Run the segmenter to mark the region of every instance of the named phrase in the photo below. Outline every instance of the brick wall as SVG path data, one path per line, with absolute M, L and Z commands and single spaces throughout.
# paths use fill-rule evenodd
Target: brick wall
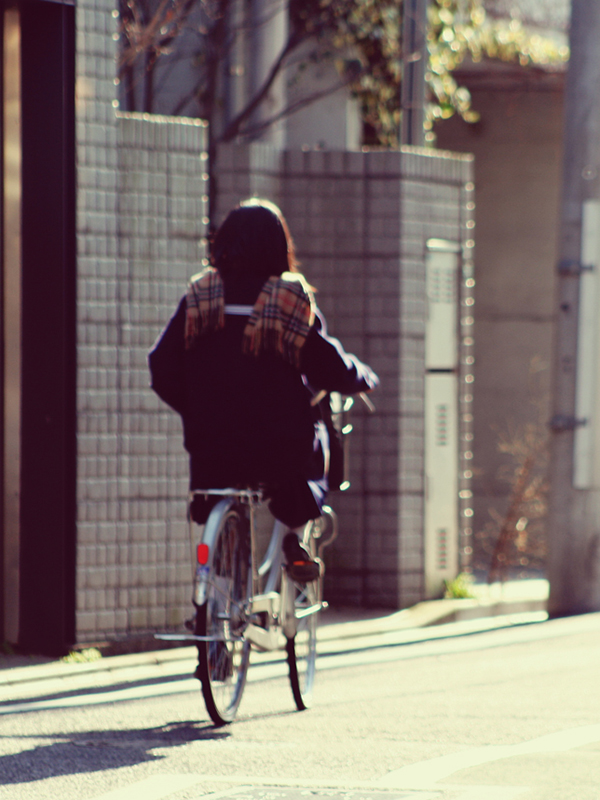
M 220 224 L 230 209 L 242 200 L 253 196 L 273 199 L 281 196 L 281 172 L 282 152 L 269 144 L 256 143 L 251 146 L 241 146 L 234 144 L 223 144 L 218 147 L 215 170 L 217 191 L 216 204 L 216 223 Z
M 423 525 L 424 503 L 424 346 L 426 306 L 424 258 L 428 238 L 443 238 L 465 244 L 473 234 L 467 226 L 473 164 L 469 157 L 426 151 L 380 152 L 292 151 L 279 154 L 264 145 L 230 146 L 218 157 L 219 186 L 226 188 L 219 201 L 219 216 L 250 194 L 261 194 L 279 203 L 288 221 L 303 271 L 316 287 L 318 303 L 326 315 L 331 333 L 342 340 L 345 347 L 371 364 L 381 377 L 382 385 L 373 398 L 377 411 L 372 415 L 357 403 L 353 421 L 350 492 L 332 496 L 332 504 L 340 515 L 341 537 L 327 554 L 327 596 L 332 603 L 403 607 L 424 598 Z
M 185 516 L 187 461 L 182 451 L 180 421 L 149 391 L 146 358 L 149 348 L 173 311 L 190 275 L 200 266 L 206 221 L 205 128 L 202 121 L 118 114 L 116 106 L 113 4 L 96 1 L 77 5 L 78 124 L 77 129 L 78 193 L 78 464 L 77 631 L 78 641 L 97 641 L 179 625 L 189 611 L 190 563 Z
M 459 565 L 466 568 L 470 562 L 472 530 L 470 526 L 471 406 L 470 384 L 472 371 L 466 359 L 473 345 L 465 343 L 471 335 L 472 320 L 464 310 L 472 305 L 473 261 L 473 157 L 445 152 L 405 148 L 397 157 L 396 174 L 401 184 L 400 195 L 401 220 L 399 249 L 400 291 L 399 429 L 398 447 L 399 479 L 398 552 L 400 606 L 408 605 L 425 598 L 423 547 L 423 519 L 426 488 L 423 481 L 424 419 L 424 348 L 427 307 L 425 280 L 425 254 L 427 239 L 434 238 L 458 243 L 462 250 L 462 278 L 459 293 L 460 378 L 459 383 L 459 487 L 462 497 L 459 503 Z

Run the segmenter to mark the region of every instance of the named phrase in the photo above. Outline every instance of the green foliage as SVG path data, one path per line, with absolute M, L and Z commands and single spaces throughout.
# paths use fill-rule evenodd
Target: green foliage
M 568 48 L 559 48 L 552 39 L 529 33 L 517 19 L 507 20 L 491 19 L 486 13 L 481 0 L 431 0 L 428 11 L 428 40 L 429 62 L 426 77 L 430 95 L 426 111 L 426 141 L 434 141 L 432 130 L 434 121 L 447 118 L 457 113 L 468 122 L 476 121 L 478 116 L 471 106 L 470 92 L 463 86 L 458 85 L 452 74 L 465 59 L 470 58 L 476 62 L 488 57 L 525 66 L 558 64 L 568 60 Z M 351 86 L 362 104 L 364 120 L 370 128 L 373 143 L 396 145 L 400 113 L 401 55 L 400 50 L 402 11 L 402 2 L 391 0 L 375 3 L 370 0 L 357 0 L 352 12 L 334 34 L 334 41 L 357 49 L 364 68 L 359 78 Z
M 444 581 L 445 589 L 444 598 L 459 599 L 471 599 L 475 597 L 472 590 L 473 582 L 473 575 L 466 573 L 460 573 L 456 578 L 450 581 Z
M 67 663 L 88 663 L 96 661 L 102 658 L 101 652 L 96 648 L 87 648 L 80 651 L 72 651 L 61 659 L 62 662 Z
M 364 123 L 377 143 L 394 143 L 394 134 L 399 124 L 399 89 L 401 82 L 401 26 L 402 0 L 294 0 L 290 1 L 290 18 L 293 25 L 303 38 L 314 37 L 320 45 L 320 58 L 333 58 L 343 79 L 347 80 L 354 94 L 361 101 Z M 348 69 L 349 63 L 353 69 L 353 74 Z
M 347 61 L 338 57 L 340 53 L 354 53 L 360 62 L 359 74 L 348 82 L 361 103 L 368 144 L 396 145 L 400 119 L 400 91 L 402 76 L 401 36 L 403 3 L 399 0 L 291 0 L 290 9 L 292 22 L 302 36 L 309 35 L 320 39 L 324 56 L 338 54 L 337 62 L 341 73 L 347 70 Z M 568 59 L 568 48 L 559 48 L 552 39 L 528 32 L 518 19 L 500 20 L 488 18 L 481 0 L 431 0 L 428 11 L 428 40 L 429 62 L 426 77 L 430 95 L 426 111 L 426 141 L 433 142 L 432 123 L 457 113 L 468 122 L 478 120 L 478 113 L 471 108 L 471 98 L 467 89 L 457 83 L 452 74 L 467 57 L 476 62 L 488 57 L 525 66 L 558 64 Z
M 457 112 L 467 121 L 476 121 L 478 115 L 471 109 L 471 99 L 467 88 L 459 86 L 451 74 L 468 56 L 476 63 L 486 57 L 514 63 L 523 66 L 533 65 L 548 66 L 566 62 L 569 55 L 567 47 L 559 47 L 553 39 L 529 33 L 518 19 L 504 20 L 491 19 L 486 13 L 481 0 L 432 0 L 429 10 L 429 29 L 428 33 L 429 69 L 426 77 L 431 93 L 431 99 L 427 111 L 426 129 L 430 131 L 435 120 L 447 118 Z M 433 141 L 433 134 L 429 132 L 427 138 Z

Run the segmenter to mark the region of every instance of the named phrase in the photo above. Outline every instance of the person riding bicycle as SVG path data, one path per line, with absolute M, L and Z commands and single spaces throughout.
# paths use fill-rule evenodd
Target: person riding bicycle
M 253 198 L 232 209 L 215 234 L 211 250 L 211 264 L 192 278 L 174 314 L 148 356 L 154 392 L 183 417 L 184 445 L 190 456 L 190 489 L 262 486 L 272 514 L 290 529 L 282 544 L 289 572 L 295 580 L 312 580 L 319 575 L 319 566 L 302 546 L 294 530 L 319 517 L 328 489 L 329 443 L 325 424 L 313 399 L 320 390 L 352 394 L 371 391 L 380 383 L 375 373 L 355 356 L 345 352 L 340 342 L 328 335 L 325 320 L 315 303 L 313 290 L 297 268 L 293 242 L 281 210 L 269 201 Z M 192 505 L 192 519 L 203 525 L 216 499 L 197 496 Z

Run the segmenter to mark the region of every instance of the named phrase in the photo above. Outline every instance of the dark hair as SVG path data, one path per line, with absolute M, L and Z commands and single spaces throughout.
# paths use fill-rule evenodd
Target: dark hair
M 231 211 L 218 229 L 214 237 L 211 250 L 211 259 L 213 264 L 224 277 L 252 274 L 265 280 L 272 275 L 280 275 L 286 271 L 296 271 L 296 262 L 293 242 L 286 222 L 279 208 L 271 202 L 257 198 L 253 198 L 242 203 Z

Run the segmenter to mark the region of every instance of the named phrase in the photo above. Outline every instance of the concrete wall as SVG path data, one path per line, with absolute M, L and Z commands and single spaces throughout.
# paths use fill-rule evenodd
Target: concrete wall
M 562 147 L 562 93 L 558 87 L 537 91 L 532 84 L 511 90 L 472 89 L 473 107 L 481 113 L 481 122 L 470 126 L 454 118 L 437 128 L 438 146 L 474 153 L 477 214 L 477 277 L 475 317 L 477 378 L 474 390 L 474 530 L 480 533 L 490 519 L 490 510 L 503 514 L 507 506 L 509 486 L 502 478 L 501 468 L 510 461 L 498 449 L 500 433 L 517 429 L 529 422 L 547 421 L 551 352 L 554 321 L 553 310 Z M 480 545 L 475 559 L 483 570 L 489 561 L 489 553 Z M 541 411 L 532 401 L 541 401 Z

